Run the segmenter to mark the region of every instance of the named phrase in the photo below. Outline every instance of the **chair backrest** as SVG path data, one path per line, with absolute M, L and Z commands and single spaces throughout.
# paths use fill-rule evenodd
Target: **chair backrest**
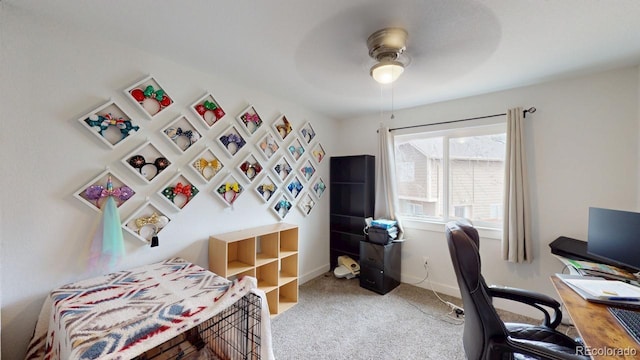
M 468 220 L 459 220 L 446 223 L 446 236 L 453 265 L 462 297 L 465 316 L 465 320 L 463 336 L 463 345 L 468 359 L 483 359 L 487 353 L 490 340 L 502 340 L 506 338 L 508 333 L 503 323 L 492 304 L 492 300 L 488 293 L 486 284 L 481 274 L 481 264 L 479 252 L 479 239 L 478 232 Z

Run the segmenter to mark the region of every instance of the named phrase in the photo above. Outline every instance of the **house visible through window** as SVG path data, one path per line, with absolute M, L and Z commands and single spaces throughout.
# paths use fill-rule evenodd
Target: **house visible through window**
M 420 219 L 442 221 L 463 217 L 471 219 L 476 225 L 497 228 L 502 226 L 502 208 L 506 133 L 504 124 L 496 125 L 431 132 L 418 133 L 395 136 L 395 155 L 400 211 L 402 216 Z

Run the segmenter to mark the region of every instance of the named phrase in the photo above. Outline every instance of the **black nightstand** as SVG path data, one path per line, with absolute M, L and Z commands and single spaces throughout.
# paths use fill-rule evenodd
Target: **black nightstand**
M 385 294 L 392 290 L 400 284 L 401 264 L 401 242 L 396 243 L 392 242 L 386 245 L 380 245 L 365 241 L 360 241 L 360 286 L 367 289 L 374 291 L 380 294 Z

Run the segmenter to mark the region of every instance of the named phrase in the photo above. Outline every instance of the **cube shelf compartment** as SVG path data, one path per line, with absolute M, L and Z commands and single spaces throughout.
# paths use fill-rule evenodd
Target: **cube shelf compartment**
M 298 301 L 298 226 L 285 223 L 280 223 L 220 234 L 209 237 L 209 269 L 215 273 L 226 278 L 231 279 L 244 275 L 256 277 L 258 281 L 258 287 L 265 292 L 271 316 L 277 315 L 294 306 Z

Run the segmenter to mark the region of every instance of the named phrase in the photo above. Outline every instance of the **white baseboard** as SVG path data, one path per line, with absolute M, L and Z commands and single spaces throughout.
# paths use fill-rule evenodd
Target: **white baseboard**
M 324 265 L 306 273 L 299 277 L 299 285 L 303 284 L 329 271 L 330 267 L 329 263 Z
M 438 283 L 427 280 L 421 281 L 425 278 L 419 278 L 411 276 L 402 276 L 401 282 L 411 285 L 435 291 L 439 293 L 451 296 L 458 298 L 461 298 L 461 296 L 458 288 L 450 285 Z

